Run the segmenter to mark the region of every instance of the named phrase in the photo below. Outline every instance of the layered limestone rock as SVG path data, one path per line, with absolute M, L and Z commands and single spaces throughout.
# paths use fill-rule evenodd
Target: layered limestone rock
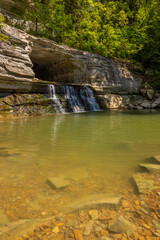
M 139 93 L 141 87 L 142 79 L 138 76 L 132 73 L 120 64 L 112 59 L 105 58 L 99 55 L 73 49 L 66 46 L 59 45 L 50 40 L 37 38 L 13 27 L 7 25 L 0 31 L 9 37 L 7 42 L 1 42 L 1 48 L 0 55 L 1 59 L 0 80 L 0 90 L 16 90 L 31 91 L 31 83 L 36 75 L 37 78 L 50 81 L 67 83 L 82 84 L 87 84 L 92 86 L 96 90 L 105 93 L 126 94 Z
M 100 102 L 102 108 L 154 108 L 158 108 L 160 105 L 159 96 L 151 100 L 146 97 L 142 96 L 141 85 L 142 87 L 142 79 L 139 75 L 128 70 L 126 66 L 120 62 L 98 55 L 74 49 L 66 46 L 60 45 L 50 40 L 35 37 L 8 25 L 5 25 L 3 29 L 0 30 L 1 33 L 6 35 L 9 39 L 5 42 L 1 41 L 0 56 L 0 92 L 21 93 L 33 93 L 37 92 L 44 93 L 49 82 L 53 82 L 80 85 L 86 85 L 91 86 Z
M 30 94 L 26 93 L 20 94 L 1 94 L 0 92 L 0 120 L 10 119 L 22 117 L 31 116 L 46 115 L 50 115 L 55 113 L 55 111 L 53 107 L 53 103 L 51 99 L 47 98 L 44 94 Z
M 29 55 L 31 51 L 31 48 L 29 44 L 29 41 L 26 40 L 26 34 L 23 32 L 11 27 L 7 25 L 5 25 L 4 29 L 1 29 L 1 33 L 6 35 L 8 37 L 8 41 L 1 41 L 0 44 L 0 91 L 13 92 L 19 91 L 20 92 L 28 92 L 31 90 L 32 84 L 33 79 L 35 75 L 32 69 L 32 63 L 30 59 Z

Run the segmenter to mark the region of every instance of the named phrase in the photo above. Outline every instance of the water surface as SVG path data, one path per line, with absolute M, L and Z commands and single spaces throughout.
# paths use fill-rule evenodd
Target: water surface
M 6 222 L 24 218 L 33 218 L 49 216 L 53 214 L 54 209 L 58 209 L 76 199 L 82 196 L 94 193 L 106 193 L 108 192 L 125 193 L 131 189 L 129 181 L 130 176 L 138 169 L 138 163 L 144 159 L 151 156 L 160 154 L 160 115 L 158 114 L 127 111 L 109 111 L 107 112 L 101 112 L 61 115 L 0 122 L 0 226 Z M 47 183 L 47 178 L 53 176 L 62 176 L 70 181 L 70 185 L 65 189 L 56 191 L 50 188 Z

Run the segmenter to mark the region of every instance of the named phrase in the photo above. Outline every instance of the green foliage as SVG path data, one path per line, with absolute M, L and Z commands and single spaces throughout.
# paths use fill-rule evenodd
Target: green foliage
M 66 44 L 73 47 L 103 55 L 107 57 L 113 57 L 142 64 L 144 69 L 152 68 L 154 73 L 148 80 L 152 81 L 155 79 L 158 83 L 160 76 L 160 0 L 100 0 L 102 1 L 94 0 L 20 0 L 25 3 L 25 18 L 34 21 L 36 26 L 34 34 L 53 39 L 57 42 L 62 44 Z
M 8 39 L 8 37 L 1 33 L 0 34 L 0 41 L 7 41 Z M 1 14 L 0 16 L 0 29 L 2 29 L 3 28 L 4 18 Z

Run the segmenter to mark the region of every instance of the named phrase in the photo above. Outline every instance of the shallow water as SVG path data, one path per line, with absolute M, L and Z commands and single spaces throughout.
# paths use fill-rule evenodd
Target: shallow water
M 101 112 L 61 115 L 0 122 L 0 226 L 7 222 L 23 218 L 30 218 L 45 217 L 53 214 L 54 209 L 58 209 L 76 199 L 82 196 L 94 193 L 105 193 L 109 192 L 124 193 L 131 190 L 129 179 L 132 174 L 138 170 L 138 163 L 148 157 L 160 154 L 160 114 L 146 113 L 131 111 L 109 111 L 107 112 Z M 66 188 L 62 190 L 54 190 L 49 187 L 47 183 L 47 178 L 52 176 L 62 176 L 70 181 L 70 185 Z

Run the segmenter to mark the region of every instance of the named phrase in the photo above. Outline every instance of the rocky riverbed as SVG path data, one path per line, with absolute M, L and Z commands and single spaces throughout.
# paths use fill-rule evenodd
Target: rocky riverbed
M 44 206 L 43 215 L 44 219 L 35 219 L 19 220 L 2 227 L 0 230 L 0 239 L 11 240 L 39 240 L 37 239 L 46 240 L 64 240 L 62 239 L 89 240 L 95 239 L 104 240 L 117 239 L 128 240 L 132 239 L 139 240 L 160 240 L 160 178 L 159 163 L 160 158 L 159 156 L 148 159 L 146 163 L 140 164 L 141 170 L 131 178 L 132 186 L 126 194 L 118 195 L 92 194 L 82 198 L 80 198 L 69 204 L 64 203 L 64 207 L 58 210 L 56 208 L 51 210 L 53 216 L 47 219 L 45 218 L 46 210 Z M 64 188 L 62 179 L 50 179 L 55 189 Z M 61 185 L 56 185 L 57 181 L 61 181 Z

